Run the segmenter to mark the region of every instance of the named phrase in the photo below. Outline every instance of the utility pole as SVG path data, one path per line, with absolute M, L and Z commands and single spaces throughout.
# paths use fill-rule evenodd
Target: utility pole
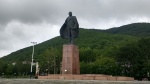
M 33 62 L 34 50 L 34 45 L 38 44 L 36 43 L 38 42 L 30 42 L 33 44 L 33 48 L 32 57 L 31 65 L 30 76 L 30 80 L 32 77 L 32 70 Z

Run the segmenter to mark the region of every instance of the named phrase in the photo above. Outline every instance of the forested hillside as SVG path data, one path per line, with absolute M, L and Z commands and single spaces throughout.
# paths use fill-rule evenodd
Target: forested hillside
M 150 23 L 135 23 L 133 24 L 126 25 L 116 28 L 114 28 L 106 30 L 86 29 L 80 28 L 80 31 L 79 38 L 75 39 L 75 44 L 79 46 L 81 72 L 81 74 L 104 74 L 135 77 L 136 79 L 140 79 L 144 77 L 148 75 L 146 74 L 150 72 L 150 37 L 149 39 L 150 31 Z M 59 74 L 60 72 L 61 61 L 62 55 L 62 48 L 63 44 L 67 44 L 69 42 L 59 37 L 56 37 L 35 46 L 34 62 L 39 62 L 40 68 L 40 73 L 45 72 L 47 68 L 48 69 L 48 73 L 52 74 L 54 73 Z M 32 46 L 17 51 L 10 54 L 0 59 L 0 74 L 4 73 L 9 76 L 15 73 L 17 73 L 17 75 L 21 75 L 24 74 L 28 75 L 30 71 L 30 66 L 32 51 Z M 12 65 L 12 63 L 16 63 L 16 65 Z M 25 64 L 22 62 L 26 62 Z
M 150 36 L 150 23 L 134 23 L 132 24 L 124 25 L 120 27 L 117 27 L 109 29 L 103 32 L 105 32 L 115 34 L 131 35 L 136 36 L 145 37 L 146 36 Z

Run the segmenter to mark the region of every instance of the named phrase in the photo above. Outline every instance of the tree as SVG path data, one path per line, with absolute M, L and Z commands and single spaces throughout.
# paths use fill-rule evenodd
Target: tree
M 53 74 L 51 73 L 55 74 L 60 72 L 60 68 L 61 58 L 62 60 L 61 56 L 61 52 L 59 48 L 53 47 L 51 48 L 46 50 L 40 55 L 40 59 L 37 59 L 38 62 L 39 60 L 40 70 L 42 72 L 46 72 L 46 69 L 48 69 L 48 73 L 49 73 Z
M 150 71 L 150 67 L 146 64 L 149 64 L 150 56 L 150 52 L 149 54 L 150 48 L 150 38 L 143 38 L 141 39 L 137 42 L 130 43 L 121 48 L 120 49 L 118 53 L 117 52 L 117 56 L 116 58 L 118 62 L 119 65 L 121 65 L 119 66 L 123 68 L 122 71 L 125 76 L 131 76 L 136 78 L 137 79 L 141 79 L 146 76 L 147 76 L 147 73 L 150 72 L 149 69 Z
M 79 54 L 80 58 L 80 62 L 91 63 L 89 62 L 94 62 L 96 58 L 96 53 L 92 50 L 94 49 L 88 48 L 80 48 L 80 53 Z
M 5 62 L 0 59 L 0 77 L 3 73 L 6 74 L 6 71 L 8 67 L 7 63 Z

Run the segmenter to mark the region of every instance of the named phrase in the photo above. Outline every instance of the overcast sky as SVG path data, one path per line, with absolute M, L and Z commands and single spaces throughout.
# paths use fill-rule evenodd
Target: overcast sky
M 59 36 L 59 30 L 61 26 L 64 22 L 66 18 L 67 16 L 68 18 L 68 12 L 71 11 L 73 12 L 73 15 L 77 17 L 79 23 L 79 27 L 91 29 L 89 28 L 102 29 L 106 29 L 132 23 L 139 22 L 150 22 L 150 0 L 0 0 L 0 57 L 10 54 L 10 53 L 18 50 L 32 45 L 31 42 L 34 41 L 40 43 L 44 41 L 48 40 L 54 37 Z

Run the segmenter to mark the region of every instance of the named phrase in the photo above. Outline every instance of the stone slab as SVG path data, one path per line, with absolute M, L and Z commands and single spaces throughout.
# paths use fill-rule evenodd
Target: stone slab
M 85 80 L 95 80 L 95 76 L 83 76 L 82 79 Z
M 104 76 L 97 76 L 96 75 L 95 80 L 108 80 L 108 77 Z
M 74 80 L 83 80 L 82 76 L 78 75 L 74 75 Z

